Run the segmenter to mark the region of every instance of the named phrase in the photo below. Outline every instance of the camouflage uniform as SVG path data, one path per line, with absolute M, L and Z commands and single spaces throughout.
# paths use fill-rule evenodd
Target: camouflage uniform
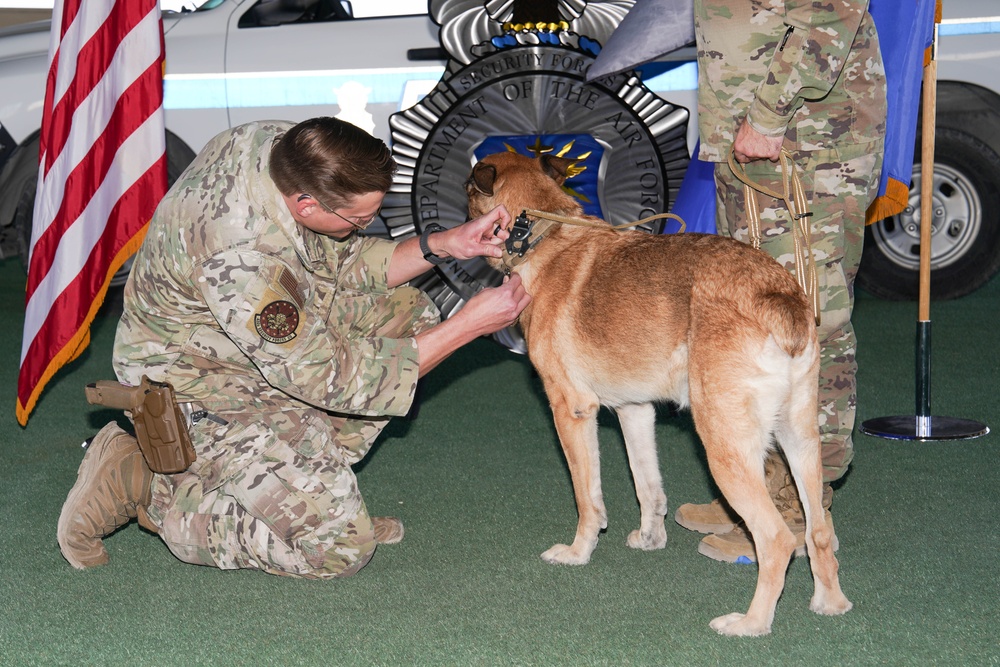
M 850 320 L 853 303 L 853 284 L 861 257 L 866 207 L 877 193 L 882 158 L 886 111 L 884 71 L 874 24 L 867 10 L 868 0 L 844 0 L 834 3 L 809 0 L 695 0 L 695 26 L 698 45 L 700 158 L 716 163 L 718 232 L 746 241 L 748 237 L 743 186 L 725 162 L 742 118 L 763 135 L 783 137 L 783 147 L 791 153 L 809 201 L 812 252 L 817 266 L 821 309 L 820 425 L 826 482 L 836 480 L 846 472 L 853 455 L 852 435 L 856 402 L 856 340 Z M 758 194 L 762 235 L 761 247 L 793 272 L 795 268 L 790 218 L 783 201 Z M 780 167 L 766 159 L 745 164 L 747 177 L 774 191 L 782 192 Z
M 396 243 L 354 235 L 340 242 L 297 225 L 267 171 L 273 140 L 293 124 L 272 122 L 244 125 L 215 137 L 177 181 L 158 208 L 125 288 L 124 311 L 115 340 L 114 365 L 120 381 L 135 385 L 143 375 L 171 382 L 187 415 L 198 458 L 185 474 L 155 476 L 149 515 L 172 552 L 183 561 L 225 568 L 257 568 L 271 573 L 307 577 L 327 577 L 354 573 L 368 561 L 375 547 L 373 528 L 350 466 L 364 456 L 390 416 L 406 414 L 419 376 L 415 334 L 439 322 L 439 312 L 425 295 L 409 287 L 388 289 L 387 270 Z

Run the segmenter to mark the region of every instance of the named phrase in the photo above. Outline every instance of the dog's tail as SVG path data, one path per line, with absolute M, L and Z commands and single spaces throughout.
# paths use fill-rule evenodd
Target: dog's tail
M 767 328 L 780 348 L 792 357 L 797 357 L 806 349 L 810 341 L 815 335 L 815 321 L 810 307 L 801 294 L 784 292 L 770 292 L 761 296 L 757 303 L 759 311 L 760 321 L 766 323 Z

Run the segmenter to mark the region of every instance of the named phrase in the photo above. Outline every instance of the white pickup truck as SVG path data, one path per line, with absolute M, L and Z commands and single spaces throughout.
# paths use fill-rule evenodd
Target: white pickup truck
M 299 120 L 318 115 L 339 115 L 390 142 L 389 116 L 410 107 L 435 87 L 446 71 L 447 57 L 440 47 L 439 27 L 428 17 L 426 0 L 212 0 L 169 3 L 181 11 L 163 10 L 166 51 L 165 94 L 168 167 L 174 179 L 207 140 L 221 130 L 250 120 L 272 118 Z M 932 258 L 932 295 L 937 298 L 954 298 L 978 288 L 1000 269 L 1000 11 L 995 0 L 946 0 L 939 40 Z M 47 21 L 0 29 L 0 241 L 0 257 L 25 254 L 35 189 L 38 148 L 49 36 Z M 920 163 L 916 166 L 909 210 L 869 228 L 859 282 L 864 289 L 883 298 L 906 299 L 917 296 Z M 695 111 L 696 75 L 693 54 L 688 48 L 642 70 L 646 87 L 672 103 Z M 692 141 L 695 122 L 689 124 Z

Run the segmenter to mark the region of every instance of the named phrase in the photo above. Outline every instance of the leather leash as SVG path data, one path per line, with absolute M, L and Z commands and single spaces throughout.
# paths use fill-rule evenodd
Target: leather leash
M 525 209 L 517 217 L 510 230 L 510 235 L 504 246 L 505 250 L 502 260 L 507 275 L 514 268 L 525 261 L 526 254 L 538 244 L 555 224 L 563 224 L 584 227 L 593 227 L 619 230 L 639 225 L 653 220 L 667 218 L 676 220 L 680 226 L 680 232 L 686 231 L 686 223 L 679 216 L 669 213 L 661 213 L 636 221 L 613 226 L 603 222 L 595 222 L 532 209 Z M 529 215 L 537 219 L 535 222 L 528 220 Z
M 798 171 L 790 153 L 782 148 L 779 158 L 781 170 L 783 192 L 779 193 L 755 182 L 746 175 L 745 168 L 737 161 L 733 150 L 729 152 L 728 163 L 735 176 L 743 183 L 750 241 L 753 248 L 760 249 L 762 235 L 758 192 L 783 201 L 792 219 L 792 231 L 794 246 L 795 272 L 796 279 L 812 306 L 817 327 L 821 320 L 817 270 L 811 247 L 811 230 L 809 220 L 813 213 L 808 210 L 808 204 Z
M 531 216 L 573 226 L 596 227 L 615 229 L 623 229 L 637 226 L 658 219 L 672 219 L 677 221 L 680 226 L 678 233 L 683 233 L 686 229 L 686 224 L 682 218 L 672 213 L 665 213 L 657 214 L 632 222 L 616 225 L 609 225 L 576 218 L 569 217 L 532 209 L 525 209 L 524 213 Z

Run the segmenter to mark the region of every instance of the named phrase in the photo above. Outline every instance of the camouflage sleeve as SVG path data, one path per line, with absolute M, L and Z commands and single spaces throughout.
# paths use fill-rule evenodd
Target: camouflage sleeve
M 197 279 L 209 307 L 225 333 L 252 361 L 268 384 L 291 396 L 323 409 L 363 416 L 396 416 L 405 414 L 410 405 L 418 376 L 417 346 L 414 338 L 366 337 L 362 329 L 351 326 L 352 318 L 365 315 L 364 300 L 351 297 L 363 293 L 329 283 L 314 283 L 307 294 L 291 268 L 273 257 L 251 250 L 229 250 L 215 255 L 201 265 Z
M 354 246 L 349 252 L 339 271 L 339 279 L 342 284 L 351 288 L 360 289 L 377 293 L 385 293 L 389 290 L 388 285 L 388 274 L 390 262 L 394 251 L 398 243 L 390 240 L 372 237 L 358 237 L 352 242 Z
M 747 115 L 747 121 L 752 128 L 768 136 L 782 136 L 793 113 L 807 100 L 820 99 L 830 92 L 841 73 L 862 20 L 867 10 L 868 0 L 839 0 L 835 3 L 824 0 L 785 0 L 784 22 L 786 29 L 772 60 L 768 72 L 756 90 L 756 95 Z

